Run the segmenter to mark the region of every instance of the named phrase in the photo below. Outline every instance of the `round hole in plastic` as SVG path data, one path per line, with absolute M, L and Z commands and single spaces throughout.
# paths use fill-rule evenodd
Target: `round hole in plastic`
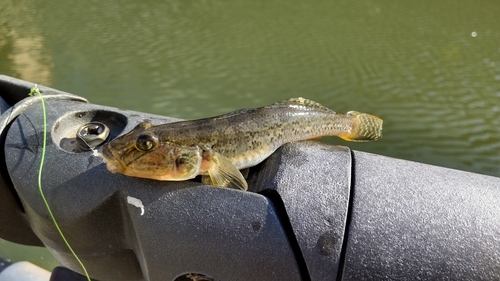
M 113 139 L 121 133 L 127 124 L 127 117 L 116 112 L 103 110 L 92 110 L 88 111 L 80 111 L 70 112 L 64 115 L 55 122 L 52 131 L 52 141 L 61 149 L 68 152 L 75 153 L 84 152 L 89 150 L 88 148 L 82 147 L 81 142 L 78 141 L 77 136 L 78 130 L 84 125 L 91 122 L 99 122 L 104 124 L 110 129 L 108 139 Z

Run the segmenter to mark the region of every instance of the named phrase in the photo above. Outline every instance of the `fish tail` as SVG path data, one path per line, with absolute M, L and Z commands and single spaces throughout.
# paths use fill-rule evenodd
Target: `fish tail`
M 359 142 L 377 140 L 382 136 L 382 130 L 383 120 L 376 116 L 368 114 L 355 111 L 349 111 L 345 115 L 354 117 L 353 125 L 351 130 L 348 133 L 339 135 L 341 138 L 348 141 L 355 141 Z

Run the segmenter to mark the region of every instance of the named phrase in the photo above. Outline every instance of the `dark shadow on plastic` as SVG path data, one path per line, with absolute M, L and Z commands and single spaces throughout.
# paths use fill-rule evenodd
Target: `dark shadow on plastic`
M 287 236 L 291 247 L 296 259 L 298 266 L 300 274 L 302 280 L 307 281 L 311 280 L 306 263 L 300 248 L 299 244 L 295 235 L 283 201 L 280 195 L 277 191 L 270 189 L 266 189 L 259 192 L 258 193 L 268 198 L 272 202 L 277 213 L 277 215 L 282 225 L 283 229 Z
M 18 197 L 11 180 L 6 166 L 5 151 L 4 149 L 0 149 L 0 171 L 2 178 L 3 182 L 2 185 L 6 187 L 12 194 L 18 206 L 22 213 L 25 213 L 24 208 L 19 197 Z M 4 134 L 0 136 L 0 147 L 5 147 L 5 140 L 6 134 Z M 7 132 L 9 129 L 11 125 L 11 124 L 12 123 L 8 124 L 5 130 Z
M 8 240 L 16 243 L 33 246 L 43 246 L 43 244 L 34 233 L 25 217 L 25 210 L 10 178 L 6 165 L 5 150 L 4 151 L 6 134 L 2 134 L 0 137 L 0 161 L 0 195 L 2 199 L 2 204 L 0 207 L 0 238 Z M 12 123 L 9 123 L 4 131 L 6 133 Z
M 343 277 L 344 266 L 346 257 L 347 243 L 349 235 L 349 231 L 352 218 L 353 201 L 355 189 L 355 176 L 356 172 L 355 161 L 352 161 L 351 168 L 351 179 L 349 195 L 349 199 L 347 208 L 346 221 L 344 232 L 344 236 L 341 250 L 340 255 L 339 263 L 338 272 L 336 280 L 338 281 L 342 281 Z M 350 149 L 351 159 L 354 159 L 354 153 Z
M 88 280 L 86 276 L 81 275 L 67 268 L 63 267 L 56 267 L 52 272 L 51 276 L 49 281 L 86 281 Z M 97 281 L 99 280 L 93 279 L 90 280 Z

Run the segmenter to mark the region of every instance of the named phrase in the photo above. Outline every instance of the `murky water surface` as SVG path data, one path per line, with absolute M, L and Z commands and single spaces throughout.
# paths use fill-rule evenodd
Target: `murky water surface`
M 210 116 L 245 107 L 257 107 L 290 97 L 308 97 L 340 112 L 351 110 L 368 112 L 382 117 L 385 122 L 383 139 L 375 143 L 353 144 L 330 138 L 324 141 L 378 154 L 496 176 L 500 174 L 500 2 L 464 0 L 458 6 L 456 1 L 371 1 L 207 1 L 203 0 L 143 1 L 3 1 L 0 10 L 0 73 L 50 86 L 86 97 L 94 103 L 188 119 Z

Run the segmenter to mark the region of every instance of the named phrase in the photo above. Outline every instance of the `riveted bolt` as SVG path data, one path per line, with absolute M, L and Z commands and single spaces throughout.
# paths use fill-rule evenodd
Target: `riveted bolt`
M 85 149 L 86 150 L 92 149 L 105 142 L 108 136 L 110 131 L 108 127 L 104 124 L 99 122 L 90 122 L 85 124 L 78 129 L 77 134 L 77 138 Z

